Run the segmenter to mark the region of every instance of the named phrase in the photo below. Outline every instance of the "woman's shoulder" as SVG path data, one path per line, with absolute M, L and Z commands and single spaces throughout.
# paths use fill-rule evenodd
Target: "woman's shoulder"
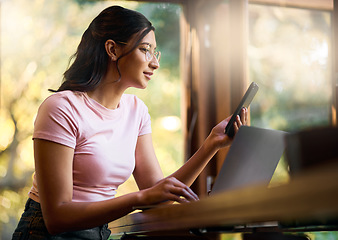
M 59 92 L 57 92 L 50 95 L 43 101 L 39 108 L 40 110 L 42 109 L 46 109 L 50 111 L 70 111 L 72 112 L 75 106 L 79 105 L 83 98 L 82 94 L 79 92 L 75 92 L 67 90 Z
M 45 103 L 45 102 L 50 104 L 53 103 L 59 104 L 66 103 L 70 103 L 74 101 L 77 101 L 81 99 L 83 95 L 79 92 L 74 92 L 69 90 L 65 90 L 65 91 L 56 92 L 52 94 L 45 99 L 43 103 Z

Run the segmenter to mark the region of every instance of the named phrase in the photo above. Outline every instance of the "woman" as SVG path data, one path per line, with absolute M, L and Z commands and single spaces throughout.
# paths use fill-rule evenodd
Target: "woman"
M 155 70 L 159 68 L 160 53 L 156 52 L 156 44 L 154 28 L 148 20 L 140 13 L 117 6 L 113 6 L 104 10 L 94 19 L 85 32 L 76 52 L 74 61 L 64 75 L 64 81 L 58 90 L 44 101 L 39 109 L 33 134 L 34 146 L 35 170 L 34 180 L 23 215 L 14 234 L 12 239 L 108 239 L 110 232 L 107 228 L 107 223 L 130 213 L 135 206 L 155 204 L 167 201 L 175 201 L 181 203 L 199 200 L 197 196 L 189 187 L 217 151 L 222 147 L 229 145 L 231 141 L 223 132 L 228 120 L 223 121 L 214 128 L 201 147 L 190 160 L 169 177 L 164 179 L 154 152 L 151 135 L 150 117 L 147 108 L 142 101 L 132 95 L 124 94 L 125 90 L 132 87 L 145 89 Z M 128 177 L 133 174 L 140 191 L 115 198 L 115 191 Z M 235 124 L 235 129 L 246 123 L 247 111 L 245 108 Z

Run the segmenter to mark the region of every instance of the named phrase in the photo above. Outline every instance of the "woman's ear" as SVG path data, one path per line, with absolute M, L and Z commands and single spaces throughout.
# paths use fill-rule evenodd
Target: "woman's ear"
M 109 57 L 112 61 L 116 61 L 118 58 L 118 52 L 119 52 L 117 48 L 118 48 L 118 46 L 115 42 L 115 41 L 108 39 L 105 43 L 105 48 L 107 53 Z

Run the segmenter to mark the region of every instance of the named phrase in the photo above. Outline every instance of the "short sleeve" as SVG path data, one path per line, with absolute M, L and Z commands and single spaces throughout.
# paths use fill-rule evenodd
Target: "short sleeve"
M 33 139 L 42 139 L 52 141 L 75 149 L 76 143 L 77 128 L 76 119 L 72 105 L 69 99 L 65 96 L 60 95 L 56 93 L 47 98 L 40 106 L 38 112 L 34 125 Z
M 141 118 L 139 130 L 139 136 L 151 133 L 152 132 L 151 125 L 151 118 L 147 107 L 144 103 L 144 102 L 139 99 L 138 100 L 141 109 L 140 114 L 141 112 Z

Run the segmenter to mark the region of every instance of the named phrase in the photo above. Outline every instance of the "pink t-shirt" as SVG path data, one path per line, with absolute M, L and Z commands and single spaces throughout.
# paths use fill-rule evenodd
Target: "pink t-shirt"
M 54 94 L 47 98 L 40 106 L 35 123 L 33 138 L 37 138 L 52 141 L 70 147 L 74 149 L 73 168 L 73 202 L 80 202 L 99 201 L 114 198 L 118 186 L 127 180 L 133 172 L 135 165 L 135 149 L 138 136 L 151 133 L 151 123 L 149 114 L 146 105 L 134 95 L 124 94 L 117 109 L 113 110 L 104 107 L 94 100 L 88 97 L 87 93 L 67 91 L 63 91 Z M 38 188 L 35 176 L 34 175 L 33 185 L 29 193 L 29 197 L 39 202 Z

